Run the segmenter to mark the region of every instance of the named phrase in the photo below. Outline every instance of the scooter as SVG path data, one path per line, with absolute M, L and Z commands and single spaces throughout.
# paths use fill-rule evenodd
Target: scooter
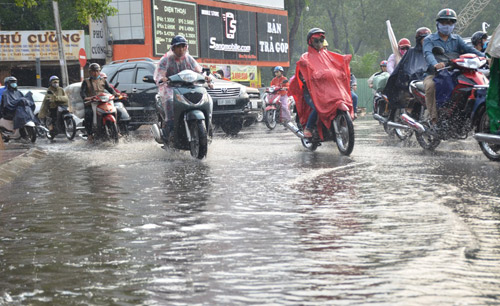
M 92 133 L 95 140 L 111 141 L 117 144 L 119 137 L 117 122 L 117 111 L 114 105 L 114 96 L 108 93 L 104 93 L 104 92 L 92 97 L 90 101 L 84 103 L 90 103 L 92 107 L 93 113 Z
M 265 105 L 264 116 L 264 120 L 267 127 L 271 130 L 275 128 L 277 124 L 280 120 L 281 104 L 280 99 L 279 88 L 274 86 L 266 88 L 266 93 L 263 98 Z
M 37 132 L 36 130 L 38 121 L 34 114 L 35 106 L 31 92 L 15 102 L 15 105 L 11 105 L 6 108 L 7 111 L 0 120 L 0 131 L 3 141 L 7 142 L 10 140 L 16 140 L 23 139 L 32 143 L 35 143 L 37 136 Z M 22 112 L 23 116 L 19 116 Z
M 131 117 L 128 112 L 126 108 L 128 105 L 128 97 L 127 93 L 119 91 L 117 88 L 120 82 L 118 82 L 113 86 L 117 94 L 114 100 L 114 105 L 117 111 L 117 123 L 119 130 L 122 135 L 129 135 L 129 129 L 128 127 L 131 120 Z
M 442 140 L 453 139 L 466 139 L 471 131 L 478 126 L 480 120 L 485 110 L 485 99 L 489 81 L 478 69 L 486 64 L 486 59 L 473 54 L 464 54 L 457 57 L 453 54 L 445 56 L 443 48 L 438 48 L 432 52 L 447 57 L 449 61 L 448 66 L 438 71 L 438 73 L 448 73 L 447 70 L 452 68 L 451 78 L 455 84 L 450 97 L 447 101 L 437 103 L 438 115 L 438 120 L 437 129 L 431 129 L 428 121 L 422 120 L 425 108 L 425 89 L 422 81 L 412 81 L 410 84 L 410 92 L 417 101 L 420 107 L 418 112 L 414 111 L 415 117 L 405 114 L 401 114 L 401 119 L 411 128 L 415 131 L 417 140 L 421 147 L 427 150 L 433 150 L 439 145 Z
M 158 94 L 155 106 L 159 121 L 151 126 L 151 132 L 156 142 L 160 144 L 164 144 L 163 148 L 167 149 L 170 148 L 182 150 L 189 150 L 191 155 L 196 158 L 202 159 L 207 155 L 209 138 L 213 133 L 212 122 L 211 124 L 212 116 L 213 102 L 205 87 L 206 81 L 203 75 L 190 70 L 184 70 L 175 75 L 168 77 L 167 85 L 173 89 L 174 128 L 171 132 L 173 135 L 173 140 L 169 141 L 164 133 L 166 129 L 165 124 L 165 109 Z M 154 82 L 153 76 L 145 76 L 144 82 Z
M 76 116 L 69 111 L 67 106 L 57 106 L 57 117 L 55 121 L 56 122 L 52 122 L 53 118 L 47 117 L 46 122 L 46 126 L 53 124 L 54 128 L 47 133 L 46 132 L 46 136 L 49 140 L 53 140 L 57 134 L 61 133 L 65 134 L 68 140 L 73 140 L 75 136 L 77 131 L 75 118 Z
M 330 127 L 326 127 L 324 123 L 320 120 L 318 120 L 317 126 L 313 132 L 313 138 L 306 138 L 303 133 L 303 129 L 300 123 L 300 117 L 297 113 L 296 121 L 296 125 L 291 121 L 285 123 L 285 127 L 292 131 L 296 136 L 300 138 L 303 146 L 310 151 L 314 151 L 325 141 L 333 141 L 335 142 L 340 153 L 347 156 L 353 152 L 355 138 L 353 122 L 347 105 L 343 102 L 337 102 L 338 104 L 336 113 L 330 124 Z M 319 130 L 319 129 L 321 129 L 321 134 Z
M 404 140 L 412 136 L 413 130 L 402 122 L 401 115 L 406 112 L 406 108 L 398 108 L 390 110 L 388 97 L 380 92 L 376 92 L 373 99 L 373 118 L 383 125 L 384 129 L 387 134 L 391 135 L 395 134 L 400 140 Z

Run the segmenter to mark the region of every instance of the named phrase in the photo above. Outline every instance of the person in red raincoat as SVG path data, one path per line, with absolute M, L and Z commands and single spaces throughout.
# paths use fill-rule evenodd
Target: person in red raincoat
M 343 108 L 349 112 L 352 118 L 354 116 L 350 86 L 350 70 L 349 65 L 352 55 L 343 55 L 326 50 L 323 45 L 325 38 L 325 31 L 318 28 L 312 28 L 307 35 L 308 51 L 302 55 L 296 66 L 296 71 L 295 78 L 290 82 L 289 93 L 295 97 L 297 111 L 302 125 L 305 126 L 304 135 L 307 139 L 312 137 L 312 132 L 316 126 L 318 120 L 323 123 L 325 127 L 330 128 L 332 120 L 335 118 L 338 108 Z M 322 139 L 322 131 L 318 128 L 319 135 Z

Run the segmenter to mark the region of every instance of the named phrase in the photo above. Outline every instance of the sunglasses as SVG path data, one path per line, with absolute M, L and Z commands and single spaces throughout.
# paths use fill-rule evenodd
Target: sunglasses
M 402 50 L 409 50 L 409 47 L 408 46 L 404 46 L 404 47 L 399 48 Z
M 180 44 L 176 46 L 179 46 L 177 47 L 184 48 L 188 46 L 185 44 Z
M 317 44 L 319 43 L 323 43 L 325 39 L 323 38 L 321 38 L 317 39 L 319 38 L 314 38 L 313 41 L 313 43 Z

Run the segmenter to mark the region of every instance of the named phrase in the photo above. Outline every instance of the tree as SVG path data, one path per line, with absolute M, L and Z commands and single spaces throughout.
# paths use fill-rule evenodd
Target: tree
M 109 6 L 112 0 L 80 0 L 76 1 L 72 1 L 77 14 L 77 18 L 80 23 L 84 25 L 88 25 L 90 17 L 91 17 L 96 19 L 115 15 L 118 11 L 115 7 Z M 52 1 L 46 0 L 15 0 L 15 4 L 20 7 L 32 8 Z

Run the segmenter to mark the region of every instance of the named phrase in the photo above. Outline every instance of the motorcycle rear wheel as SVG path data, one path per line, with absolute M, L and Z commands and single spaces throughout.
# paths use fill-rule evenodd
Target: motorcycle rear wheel
M 22 137 L 28 140 L 32 143 L 35 143 L 37 138 L 37 133 L 35 127 L 26 126 L 22 128 Z
M 484 155 L 489 159 L 493 161 L 500 161 L 500 145 L 487 143 L 488 142 L 478 142 L 479 145 Z M 482 111 L 482 115 L 480 115 L 480 119 L 478 124 L 477 133 L 490 133 L 490 128 L 489 117 L 485 109 L 483 107 Z
M 415 134 L 417 141 L 422 148 L 426 150 L 432 151 L 439 146 L 439 145 L 441 141 L 440 139 L 428 133 L 426 133 L 416 132 Z M 430 127 L 426 124 L 424 124 L 427 130 Z
M 69 117 L 65 117 L 64 120 L 65 134 L 68 140 L 73 140 L 76 134 L 76 123 L 73 117 L 67 116 Z
M 207 155 L 208 147 L 208 138 L 204 120 L 192 120 L 189 124 L 190 134 L 191 132 L 190 152 L 192 156 L 198 159 L 203 159 Z
M 343 155 L 349 156 L 353 152 L 355 137 L 354 132 L 354 128 L 352 120 L 350 114 L 345 111 L 339 110 L 336 117 L 332 120 L 334 120 L 333 124 L 335 132 L 336 142 L 339 152 Z
M 277 123 L 276 118 L 276 110 L 273 109 L 273 110 L 266 111 L 264 116 L 266 125 L 270 130 L 272 130 L 276 127 Z

